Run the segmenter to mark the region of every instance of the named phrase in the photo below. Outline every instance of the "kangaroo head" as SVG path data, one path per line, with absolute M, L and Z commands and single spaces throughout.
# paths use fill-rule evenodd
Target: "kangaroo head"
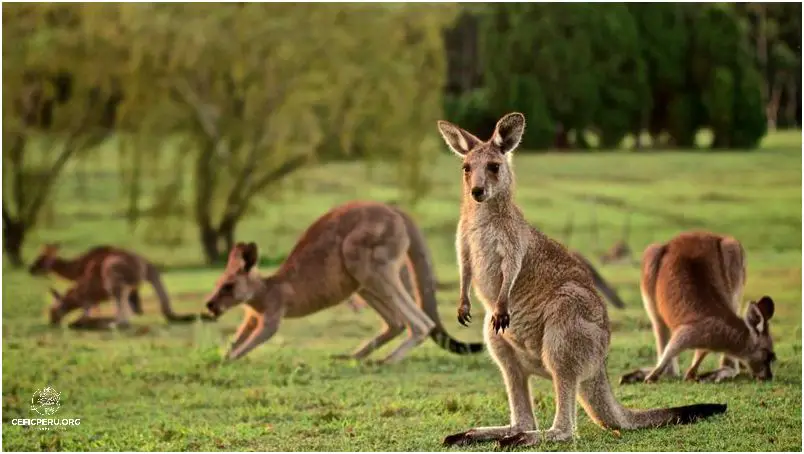
M 218 279 L 215 288 L 206 301 L 206 308 L 217 318 L 230 308 L 252 299 L 257 291 L 263 286 L 262 280 L 254 269 L 258 258 L 258 249 L 256 243 L 252 242 L 248 243 L 238 242 L 230 252 L 225 270 Z
M 54 262 L 58 255 L 59 245 L 51 243 L 43 245 L 38 255 L 29 268 L 29 273 L 35 276 L 44 274 L 51 270 Z
M 745 321 L 752 335 L 756 339 L 755 348 L 743 359 L 748 366 L 754 377 L 763 380 L 769 380 L 773 378 L 771 365 L 776 359 L 773 347 L 773 341 L 770 334 L 769 327 L 769 321 L 772 317 L 774 313 L 774 301 L 768 296 L 763 296 L 758 302 L 750 302 L 745 317 Z
M 513 174 L 511 164 L 512 154 L 521 141 L 524 132 L 525 118 L 522 113 L 509 113 L 501 118 L 497 123 L 491 138 L 487 141 L 482 141 L 472 134 L 453 124 L 445 121 L 439 121 L 438 126 L 440 133 L 451 150 L 463 159 L 463 183 L 464 197 L 471 197 L 475 202 L 480 203 L 490 200 L 501 194 L 508 193 L 513 183 Z

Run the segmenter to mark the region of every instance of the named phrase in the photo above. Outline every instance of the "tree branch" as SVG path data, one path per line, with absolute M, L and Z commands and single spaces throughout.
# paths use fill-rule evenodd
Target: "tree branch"
M 14 191 L 14 195 L 13 200 L 16 205 L 15 210 L 19 217 L 22 217 L 24 202 L 24 183 L 23 179 L 24 167 L 24 152 L 25 142 L 24 135 L 21 133 L 16 135 L 9 153 L 11 164 L 12 179 Z
M 12 220 L 10 215 L 7 209 L 7 205 L 5 201 L 3 201 L 2 206 L 2 220 L 4 224 L 5 225 L 9 225 L 13 223 L 14 221 Z
M 36 217 L 42 206 L 46 200 L 54 182 L 63 169 L 66 164 L 78 149 L 87 147 L 100 142 L 106 137 L 107 133 L 103 132 L 91 135 L 87 144 L 80 145 L 76 142 L 83 137 L 90 122 L 90 110 L 88 109 L 85 113 L 79 125 L 67 139 L 61 151 L 39 186 L 39 190 L 31 203 L 24 212 L 24 216 L 20 216 L 21 220 L 27 225 L 32 226 L 35 224 Z
M 219 129 L 217 125 L 219 114 L 215 108 L 209 105 L 205 105 L 197 93 L 193 90 L 188 81 L 184 78 L 180 78 L 177 82 L 173 84 L 173 90 L 184 103 L 192 109 L 198 124 L 208 137 L 216 139 L 219 137 Z
M 302 155 L 288 160 L 279 167 L 265 175 L 254 183 L 245 193 L 241 199 L 239 204 L 233 209 L 227 209 L 227 216 L 220 222 L 223 227 L 226 223 L 235 224 L 244 214 L 249 205 L 250 200 L 259 192 L 272 184 L 281 180 L 304 166 L 309 161 L 310 155 Z

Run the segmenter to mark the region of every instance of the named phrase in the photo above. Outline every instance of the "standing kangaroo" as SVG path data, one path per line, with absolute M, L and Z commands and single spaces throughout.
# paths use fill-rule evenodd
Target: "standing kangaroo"
M 380 362 L 387 363 L 397 362 L 429 335 L 439 346 L 453 353 L 463 354 L 481 352 L 483 344 L 464 344 L 451 338 L 440 323 L 435 295 L 435 280 L 428 249 L 421 233 L 409 216 L 398 208 L 375 202 L 351 202 L 335 208 L 324 214 L 305 231 L 285 261 L 274 274 L 268 277 L 260 277 L 255 269 L 259 251 L 255 243 L 237 243 L 230 252 L 227 265 L 206 303 L 207 309 L 216 317 L 239 303 L 247 302 L 246 316 L 226 356 L 230 361 L 239 358 L 275 335 L 282 317 L 298 318 L 338 304 L 355 292 L 383 318 L 385 325 L 380 333 L 350 354 L 338 357 L 362 359 L 394 338 L 407 328 L 408 338 Z
M 169 322 L 187 322 L 195 320 L 197 316 L 193 314 L 179 315 L 173 311 L 158 270 L 153 264 L 138 255 L 120 248 L 105 245 L 94 247 L 75 259 L 66 259 L 58 256 L 59 246 L 54 244 L 46 244 L 28 270 L 31 275 L 41 275 L 51 272 L 76 283 L 64 296 L 50 289 L 55 301 L 50 310 L 51 324 L 58 324 L 65 315 L 75 309 L 84 308 L 82 318 L 85 322 L 89 318 L 91 309 L 101 302 L 113 297 L 117 304 L 116 321 L 123 326 L 128 324 L 128 306 L 134 313 L 143 314 L 138 289 L 142 281 L 149 281 L 158 296 L 162 313 Z
M 463 159 L 463 198 L 456 242 L 461 284 L 458 318 L 462 325 L 471 320 L 469 290 L 470 282 L 485 307 L 484 338 L 493 359 L 501 371 L 507 390 L 510 412 L 510 426 L 480 427 L 448 436 L 443 440 L 446 445 L 495 440 L 502 446 L 532 446 L 544 441 L 563 441 L 571 439 L 576 429 L 576 395 L 589 416 L 599 425 L 611 428 L 633 429 L 685 423 L 726 411 L 726 405 L 706 404 L 638 411 L 624 408 L 614 397 L 606 372 L 606 360 L 610 338 L 610 327 L 605 304 L 595 290 L 588 268 L 572 257 L 565 247 L 531 226 L 513 201 L 514 179 L 511 158 L 523 135 L 526 120 L 521 113 L 510 113 L 499 120 L 490 140 L 485 142 L 457 126 L 442 120 L 437 125 L 449 148 Z M 532 374 L 552 380 L 556 399 L 556 413 L 551 429 L 539 432 L 534 417 L 529 382 Z
M 679 373 L 677 355 L 687 349 L 695 349 L 693 360 L 684 379 L 719 382 L 739 374 L 739 361 L 746 363 L 754 377 L 763 380 L 772 380 L 771 363 L 776 359 L 768 324 L 774 313 L 774 301 L 768 296 L 764 296 L 757 302 L 750 302 L 744 320 L 737 315 L 746 279 L 745 251 L 740 242 L 733 237 L 694 231 L 679 234 L 666 243 L 649 245 L 644 251 L 642 261 L 641 289 L 644 306 L 652 322 L 656 343 L 658 362 L 655 368 L 639 369 L 623 376 L 620 383 L 633 383 L 639 381 L 654 382 L 664 373 L 675 376 Z M 697 369 L 709 352 L 722 352 L 720 369 L 697 377 Z

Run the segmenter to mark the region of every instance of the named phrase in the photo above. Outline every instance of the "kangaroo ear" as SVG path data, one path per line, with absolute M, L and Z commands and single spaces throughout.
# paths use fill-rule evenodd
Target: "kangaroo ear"
M 491 141 L 494 145 L 498 147 L 503 154 L 509 153 L 515 150 L 520 143 L 524 133 L 525 123 L 525 118 L 523 114 L 515 112 L 506 115 L 497 122 Z
M 762 334 L 765 330 L 766 322 L 766 318 L 763 314 L 757 303 L 753 301 L 749 303 L 745 319 L 751 329 L 755 330 L 758 334 Z
M 258 258 L 258 245 L 254 242 L 250 242 L 243 245 L 241 252 L 242 257 L 244 261 L 244 271 L 248 272 L 256 265 Z
M 438 128 L 441 135 L 452 151 L 459 156 L 463 157 L 470 151 L 482 143 L 482 141 L 470 133 L 455 125 L 446 121 L 438 121 Z
M 764 318 L 765 320 L 769 320 L 773 317 L 775 310 L 775 306 L 774 302 L 771 297 L 767 296 L 763 296 L 756 304 L 758 309 Z

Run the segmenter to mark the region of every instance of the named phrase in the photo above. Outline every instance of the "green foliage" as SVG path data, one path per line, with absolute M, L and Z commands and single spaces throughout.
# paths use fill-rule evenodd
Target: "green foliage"
M 525 148 L 546 148 L 560 143 L 562 136 L 579 138 L 574 145 L 580 147 L 588 145 L 581 139 L 589 129 L 598 134 L 600 148 L 616 147 L 626 135 L 648 129 L 654 137 L 667 132 L 673 145 L 685 147 L 693 145 L 696 134 L 703 128 L 713 129 L 715 137 L 713 147 L 754 148 L 765 132 L 762 82 L 753 63 L 746 29 L 737 7 L 729 4 L 713 4 L 700 7 L 682 4 L 655 4 L 611 5 L 601 8 L 578 4 L 488 4 L 475 11 L 480 20 L 479 35 L 484 82 L 483 89 L 456 96 L 448 103 L 448 111 L 474 125 L 487 115 L 519 110 L 528 116 L 529 133 L 524 144 Z M 784 49 L 780 48 L 779 62 L 794 63 Z M 465 113 L 470 107 L 478 112 Z
M 238 222 L 253 210 L 253 201 L 260 197 L 273 197 L 284 189 L 282 181 L 309 162 L 351 155 L 391 158 L 400 165 L 396 184 L 405 189 L 403 203 L 415 203 L 429 190 L 425 153 L 432 148 L 432 127 L 441 114 L 445 67 L 441 31 L 453 18 L 455 8 L 448 5 L 431 8 L 415 5 L 337 5 L 241 4 L 188 6 L 177 4 L 96 4 L 79 6 L 17 6 L 19 13 L 11 29 L 22 36 L 18 59 L 12 62 L 7 80 L 22 80 L 26 71 L 39 68 L 46 72 L 66 70 L 76 82 L 73 99 L 78 106 L 89 97 L 117 100 L 112 108 L 122 158 L 121 179 L 127 186 L 124 202 L 132 226 L 145 211 L 155 220 L 154 241 L 171 244 L 183 238 L 164 226 L 165 220 L 196 224 L 209 261 L 219 257 L 221 244 L 230 248 Z M 140 178 L 151 171 L 165 180 L 151 188 L 150 207 L 140 209 L 144 192 Z M 179 140 L 183 153 L 167 164 L 159 157 L 162 142 Z M 4 85 L 4 93 L 14 93 L 21 84 Z M 8 43 L 19 37 L 3 30 Z M 53 14 L 61 21 L 53 26 Z M 70 115 L 58 119 L 81 118 Z
M 761 82 L 753 65 L 746 37 L 735 9 L 726 4 L 713 4 L 691 10 L 694 34 L 691 52 L 690 78 L 701 97 L 705 112 L 703 122 L 712 128 L 714 135 L 713 147 L 721 148 L 731 147 L 754 148 L 766 131 L 766 122 L 760 94 Z
M 489 138 L 493 132 L 494 126 L 501 115 L 497 114 L 490 109 L 489 91 L 485 88 L 480 88 L 458 95 L 445 95 L 444 106 L 444 116 L 454 123 L 475 134 L 480 138 L 484 140 Z

